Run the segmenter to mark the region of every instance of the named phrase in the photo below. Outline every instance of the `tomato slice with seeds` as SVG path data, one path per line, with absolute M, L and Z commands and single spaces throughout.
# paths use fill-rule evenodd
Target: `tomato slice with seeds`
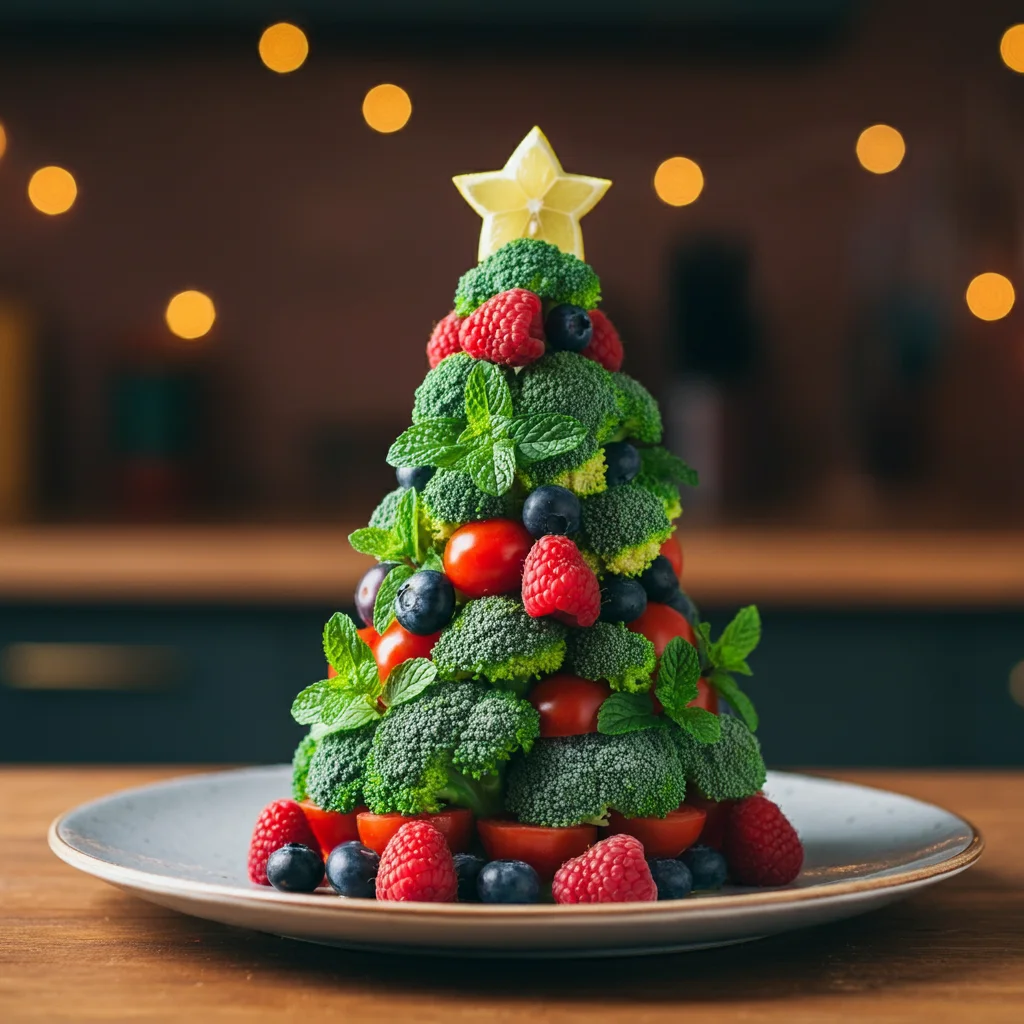
M 642 843 L 647 857 L 674 859 L 696 842 L 705 825 L 706 815 L 704 810 L 685 803 L 664 818 L 645 817 L 637 818 L 627 818 L 615 811 L 610 812 L 607 835 L 624 833 L 634 836 Z
M 466 852 L 471 848 L 474 831 L 474 816 L 468 809 L 452 807 L 436 813 L 427 813 L 409 816 L 398 813 L 375 814 L 367 810 L 356 814 L 356 824 L 360 841 L 381 856 L 389 841 L 406 822 L 417 820 L 425 820 L 438 829 L 445 838 L 452 853 Z
M 597 827 L 593 825 L 579 825 L 559 828 L 522 824 L 514 820 L 498 819 L 481 819 L 476 823 L 479 837 L 489 860 L 520 860 L 532 866 L 543 881 L 550 881 L 560 866 L 580 854 L 597 841 Z

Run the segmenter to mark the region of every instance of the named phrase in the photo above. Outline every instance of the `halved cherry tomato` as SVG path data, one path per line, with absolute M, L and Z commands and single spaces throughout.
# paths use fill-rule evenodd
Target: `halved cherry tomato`
M 670 562 L 677 577 L 682 577 L 684 560 L 682 546 L 674 533 L 670 538 L 663 543 L 660 549 L 660 554 L 664 555 Z
M 705 845 L 720 851 L 723 843 L 725 827 L 731 808 L 738 801 L 732 800 L 716 802 L 695 794 L 687 794 L 687 803 L 704 811 L 706 815 L 704 826 L 697 840 L 701 845 Z
M 560 828 L 526 825 L 512 820 L 496 819 L 482 819 L 477 822 L 477 832 L 489 860 L 520 860 L 532 866 L 543 881 L 549 881 L 561 865 L 582 853 L 597 840 L 597 828 L 593 825 L 580 825 Z
M 441 832 L 453 853 L 467 852 L 472 844 L 474 829 L 474 816 L 468 809 L 451 807 L 437 813 L 407 816 L 397 813 L 377 814 L 367 811 L 356 814 L 356 824 L 360 841 L 381 856 L 389 841 L 405 822 L 422 819 L 427 821 Z
M 580 735 L 598 732 L 597 717 L 600 706 L 611 694 L 610 686 L 605 682 L 590 681 L 567 673 L 561 673 L 542 680 L 528 694 L 527 698 L 540 714 L 540 737 L 559 737 Z
M 445 573 L 457 589 L 471 598 L 499 595 L 520 591 L 524 561 L 535 540 L 522 524 L 514 520 L 498 518 L 479 522 L 468 523 L 456 530 L 448 540 L 443 557 Z
M 654 645 L 656 654 L 659 659 L 670 640 L 676 637 L 681 637 L 696 647 L 697 641 L 693 628 L 684 616 L 666 604 L 655 602 L 648 602 L 645 612 L 638 618 L 628 624 L 631 631 L 643 633 Z
M 702 677 L 698 682 L 698 695 L 687 706 L 702 708 L 715 714 L 719 714 L 719 702 L 717 693 Z M 662 713 L 663 707 L 656 694 L 653 686 L 650 692 L 655 714 Z
M 674 858 L 696 842 L 705 824 L 705 810 L 684 804 L 663 818 L 646 817 L 636 818 L 627 818 L 615 811 L 610 812 L 607 835 L 623 833 L 635 836 L 642 843 L 646 856 L 658 858 Z
M 441 633 L 422 636 L 406 631 L 396 619 L 380 637 L 373 649 L 380 679 L 384 681 L 395 666 L 410 659 L 420 657 L 429 658 L 433 647 Z
M 336 846 L 342 843 L 359 838 L 356 822 L 356 815 L 365 808 L 358 808 L 349 813 L 322 810 L 311 801 L 307 800 L 300 803 L 304 814 L 321 847 L 321 851 L 325 859 Z

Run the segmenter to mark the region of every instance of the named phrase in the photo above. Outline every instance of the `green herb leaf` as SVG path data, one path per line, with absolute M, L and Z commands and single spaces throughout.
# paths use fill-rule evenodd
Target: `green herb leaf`
M 508 424 L 507 435 L 515 442 L 517 454 L 522 462 L 529 463 L 548 458 L 574 450 L 582 443 L 586 436 L 587 430 L 580 421 L 569 415 L 537 413 L 515 418 Z
M 365 527 L 357 530 L 350 534 L 348 539 L 350 544 L 355 551 L 381 559 L 387 559 L 399 556 L 396 549 L 397 543 L 393 530 L 376 527 Z
M 488 364 L 486 385 L 488 406 L 492 421 L 498 418 L 506 420 L 513 416 L 513 406 L 512 395 L 503 371 L 498 365 Z
M 322 720 L 323 724 L 330 727 L 332 731 L 339 731 L 355 729 L 382 716 L 376 705 L 376 698 L 361 694 L 335 690 L 323 707 Z
M 713 688 L 733 709 L 751 732 L 756 732 L 759 724 L 759 717 L 752 702 L 740 688 L 732 677 L 723 671 L 715 671 L 708 678 L 708 682 Z
M 353 680 L 360 665 L 376 665 L 372 651 L 357 633 L 355 624 L 348 616 L 341 613 L 334 613 L 325 625 L 323 635 L 323 650 L 328 663 L 334 668 L 343 683 Z
M 697 472 L 681 459 L 662 446 L 653 446 L 640 449 L 642 472 L 657 479 L 672 483 L 682 483 L 691 487 L 697 487 L 699 480 Z
M 395 534 L 400 557 L 406 557 L 418 562 L 421 555 L 421 546 L 419 524 L 419 494 L 415 488 L 408 488 L 400 498 L 395 510 L 395 519 L 392 529 Z
M 465 389 L 465 408 L 467 427 L 459 439 L 464 442 L 473 436 L 483 434 L 491 429 L 491 416 L 488 392 L 488 382 L 483 363 L 478 362 L 468 374 Z
M 436 681 L 438 675 L 436 666 L 427 658 L 413 658 L 398 665 L 391 671 L 383 688 L 382 699 L 386 706 L 390 708 L 413 700 Z
M 713 664 L 726 672 L 738 672 L 745 675 L 750 675 L 751 671 L 745 660 L 760 642 L 762 630 L 760 616 L 756 606 L 752 605 L 741 609 L 726 627 L 709 653 Z
M 476 486 L 482 491 L 493 496 L 499 496 L 507 492 L 514 482 L 516 465 L 514 444 L 508 439 L 498 439 L 479 444 L 460 462 L 458 467 L 468 472 Z
M 462 419 L 450 418 L 435 418 L 422 421 L 405 430 L 390 447 L 387 457 L 388 464 L 396 467 L 421 466 L 425 465 L 443 467 L 453 465 L 464 453 L 458 442 L 466 424 Z
M 433 548 L 429 548 L 421 561 L 421 568 L 423 569 L 444 572 L 444 566 L 442 556 Z
M 332 688 L 332 681 L 325 679 L 312 684 L 301 691 L 295 698 L 291 707 L 291 715 L 298 724 L 311 725 L 320 721 L 321 710 Z
M 718 742 L 721 736 L 721 719 L 718 715 L 698 707 L 686 707 L 671 715 L 673 719 L 681 729 L 701 744 L 713 744 Z
M 653 706 L 648 693 L 614 693 L 601 704 L 598 714 L 598 732 L 608 735 L 619 735 L 651 728 L 662 728 L 665 722 L 653 713 Z
M 414 569 L 407 565 L 401 564 L 393 567 L 388 573 L 379 588 L 375 600 L 373 612 L 373 627 L 378 634 L 383 634 L 394 620 L 394 602 L 398 590 L 407 579 L 414 574 Z

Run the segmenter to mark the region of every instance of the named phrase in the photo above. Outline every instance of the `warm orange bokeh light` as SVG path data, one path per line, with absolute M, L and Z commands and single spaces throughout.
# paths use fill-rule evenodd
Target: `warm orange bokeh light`
M 1005 31 L 1000 42 L 1000 55 L 1005 65 L 1012 70 L 1019 73 L 1024 73 L 1024 24 L 1016 24 Z
M 903 137 L 899 131 L 885 124 L 877 124 L 863 130 L 857 140 L 855 150 L 858 161 L 867 170 L 876 174 L 888 173 L 896 169 L 904 159 L 906 148 Z
M 1012 283 L 1001 273 L 987 272 L 976 276 L 970 282 L 966 291 L 966 302 L 971 312 L 980 319 L 990 321 L 1001 319 L 1009 313 L 1015 303 L 1015 293 Z
M 189 340 L 201 337 L 209 332 L 216 318 L 216 312 L 212 300 L 204 293 L 194 290 L 186 290 L 173 296 L 166 309 L 165 317 L 169 328 L 178 337 Z
M 412 110 L 411 100 L 407 92 L 397 85 L 385 83 L 376 86 L 369 90 L 364 98 L 362 112 L 366 123 L 374 130 L 381 133 L 393 133 L 404 127 L 409 120 Z
M 677 156 L 666 159 L 658 166 L 654 178 L 654 189 L 659 198 L 667 204 L 678 207 L 691 204 L 698 198 L 704 188 L 704 178 L 701 169 L 697 163 L 686 157 Z
M 263 62 L 269 69 L 282 74 L 291 72 L 299 68 L 306 60 L 309 50 L 307 37 L 303 31 L 295 25 L 282 21 L 269 27 L 263 33 L 259 42 L 259 53 Z
M 58 166 L 49 166 L 38 169 L 31 177 L 28 186 L 28 195 L 31 203 L 37 210 L 48 215 L 62 214 L 71 208 L 77 198 L 77 185 L 72 174 L 65 169 Z
M 6 132 L 2 124 L 0 124 L 0 157 L 4 156 L 7 146 L 7 139 Z

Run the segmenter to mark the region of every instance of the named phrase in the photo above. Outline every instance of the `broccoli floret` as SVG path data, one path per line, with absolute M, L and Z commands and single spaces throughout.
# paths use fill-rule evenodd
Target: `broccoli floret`
M 652 444 L 660 443 L 663 431 L 662 418 L 658 404 L 645 387 L 633 378 L 623 372 L 616 372 L 612 375 L 620 396 L 620 404 L 623 411 L 622 423 L 617 433 L 617 439 L 630 438 Z
M 437 811 L 444 802 L 468 807 L 481 817 L 499 813 L 501 805 L 502 768 L 516 750 L 529 750 L 539 733 L 539 717 L 533 706 L 506 690 L 499 690 L 480 683 L 462 682 L 437 684 L 416 700 L 391 708 L 378 725 L 366 766 L 365 801 L 375 813 L 397 812 L 407 814 Z
M 328 734 L 319 741 L 309 763 L 306 785 L 308 795 L 320 809 L 348 813 L 362 803 L 365 767 L 377 726 L 375 722 L 356 729 Z
M 622 416 L 619 394 L 611 374 L 599 364 L 574 352 L 555 351 L 526 367 L 519 375 L 517 393 L 514 397 L 516 415 L 559 413 L 572 415 L 591 432 L 598 443 L 610 438 L 621 424 Z
M 607 572 L 629 576 L 639 576 L 658 555 L 660 547 L 673 531 L 660 498 L 635 483 L 613 486 L 601 493 L 582 499 L 582 532 L 585 540 L 582 545 L 599 556 Z
M 674 484 L 642 472 L 633 481 L 660 499 L 664 508 L 666 516 L 670 522 L 680 517 L 683 511 L 680 491 Z
M 458 282 L 455 298 L 455 310 L 461 316 L 467 315 L 491 297 L 512 288 L 524 288 L 554 303 L 571 303 L 589 310 L 597 306 L 601 297 L 599 279 L 591 267 L 574 255 L 561 251 L 557 246 L 541 240 L 522 238 L 509 242 L 463 275 Z
M 570 634 L 567 660 L 575 674 L 589 680 L 606 680 L 613 689 L 631 692 L 641 692 L 650 689 L 651 676 L 656 666 L 655 646 L 648 638 L 627 628 L 624 623 L 599 622 L 589 628 L 574 630 Z
M 557 671 L 563 662 L 566 650 L 566 628 L 552 619 L 529 617 L 520 601 L 509 597 L 494 596 L 467 601 L 450 625 L 443 631 L 432 651 L 432 659 L 442 676 L 449 679 L 484 678 L 493 683 L 518 685 L 532 678 Z
M 707 798 L 716 801 L 744 798 L 760 791 L 766 781 L 766 768 L 761 754 L 759 742 L 742 721 L 731 715 L 721 715 L 721 737 L 715 744 L 702 744 L 680 729 L 672 728 L 671 733 L 677 747 L 688 780 Z
M 516 760 L 509 772 L 506 806 L 521 822 L 560 828 L 586 822 L 604 824 L 611 808 L 629 817 L 664 817 L 682 803 L 686 790 L 685 776 L 677 750 L 666 730 L 651 729 L 620 735 L 591 734 L 538 740 L 529 754 Z
M 588 433 L 586 438 L 575 450 L 527 465 L 520 472 L 520 477 L 527 488 L 531 490 L 544 484 L 556 484 L 573 491 L 579 495 L 597 494 L 606 489 L 606 465 L 604 449 L 599 446 L 592 433 Z
M 405 490 L 403 487 L 398 487 L 384 496 L 371 515 L 369 522 L 370 527 L 389 529 L 394 525 L 397 506 L 399 501 Z
M 463 351 L 448 356 L 435 367 L 429 371 L 415 392 L 412 423 L 418 423 L 425 419 L 438 418 L 462 418 L 465 414 L 465 402 L 464 395 L 467 378 L 477 361 Z
M 446 541 L 457 528 L 467 522 L 507 516 L 513 512 L 514 500 L 511 493 L 501 496 L 491 496 L 480 490 L 473 482 L 469 474 L 457 470 L 439 469 L 427 483 L 420 494 L 420 507 L 424 527 L 437 542 Z
M 300 802 L 308 799 L 307 780 L 310 761 L 317 747 L 318 742 L 311 734 L 307 734 L 301 740 L 294 753 L 292 763 L 292 789 L 293 799 Z

